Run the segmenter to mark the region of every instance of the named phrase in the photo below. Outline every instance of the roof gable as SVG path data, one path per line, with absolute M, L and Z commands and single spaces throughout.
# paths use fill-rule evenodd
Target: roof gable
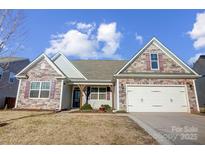
M 60 77 L 65 78 L 65 76 L 55 64 L 43 53 L 44 54 L 42 54 L 39 56 L 28 65 L 15 76 L 18 78 L 25 77 L 26 72 L 28 72 L 31 68 L 32 70 L 32 67 L 39 63 L 41 60 L 45 59 L 48 63 L 60 76 Z
M 168 57 L 169 59 L 167 60 L 173 61 L 171 62 L 175 65 L 173 66 L 176 67 L 180 69 L 180 73 L 184 73 L 198 75 L 197 73 L 188 66 L 174 54 L 160 42 L 155 38 L 155 37 L 151 39 L 138 53 L 133 56 L 130 61 L 129 61 L 119 70 L 118 71 L 115 75 L 115 76 L 120 74 L 122 73 L 136 61 L 137 61 L 137 60 L 149 47 L 154 46 L 162 52 L 163 52 L 164 56 Z M 143 61 L 138 61 L 139 63 L 143 63 Z M 136 65 L 138 64 L 133 64 Z
M 51 60 L 55 63 L 62 72 L 70 79 L 80 79 L 87 80 L 87 78 L 72 64 L 62 53 L 58 52 L 57 54 L 53 56 Z

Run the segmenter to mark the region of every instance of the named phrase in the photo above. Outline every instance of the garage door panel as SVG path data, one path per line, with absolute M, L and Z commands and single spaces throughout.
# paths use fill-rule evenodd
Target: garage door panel
M 169 86 L 165 87 L 153 87 L 155 86 L 150 87 L 146 86 L 142 87 L 136 87 L 132 86 L 134 87 L 128 87 L 127 91 L 128 111 L 131 112 L 187 112 L 188 108 L 186 98 L 186 94 L 185 87 L 173 87 Z

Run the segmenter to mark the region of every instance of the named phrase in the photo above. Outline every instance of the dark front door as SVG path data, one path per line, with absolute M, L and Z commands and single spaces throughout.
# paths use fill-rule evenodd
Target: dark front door
M 73 94 L 73 108 L 79 108 L 80 106 L 80 90 L 77 88 L 75 88 Z

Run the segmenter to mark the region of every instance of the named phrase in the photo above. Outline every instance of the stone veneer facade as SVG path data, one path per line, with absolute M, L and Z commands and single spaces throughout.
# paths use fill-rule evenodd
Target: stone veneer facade
M 139 73 L 137 72 L 142 73 L 146 72 L 153 73 L 151 72 L 159 73 L 157 72 L 164 73 L 172 73 L 170 74 L 177 73 L 185 73 L 185 70 L 173 60 L 169 57 L 159 48 L 156 45 L 152 44 L 146 48 L 144 52 L 140 55 L 139 56 L 127 69 L 125 69 L 123 73 L 134 73 L 132 72 Z M 163 70 L 147 70 L 147 59 L 146 54 L 150 54 L 151 53 L 157 53 L 162 55 L 162 59 L 161 64 L 163 68 Z
M 58 110 L 60 106 L 61 88 L 61 79 L 56 79 L 56 77 L 61 77 L 45 59 L 42 59 L 41 61 L 34 66 L 26 73 L 28 77 L 28 79 L 21 79 L 21 85 L 19 85 L 20 87 L 19 95 L 17 99 L 17 104 L 16 108 L 19 109 L 34 109 L 52 110 Z M 54 86 L 55 91 L 53 96 L 52 98 L 44 99 L 31 99 L 28 97 L 25 98 L 25 93 L 26 85 L 27 81 L 31 82 L 32 81 L 48 81 L 55 82 L 55 88 Z
M 153 84 L 160 85 L 186 85 L 187 89 L 188 96 L 190 107 L 191 112 L 198 112 L 197 109 L 197 105 L 196 98 L 194 90 L 193 80 L 191 79 L 149 79 L 143 78 L 145 79 L 135 78 L 131 78 L 127 79 L 127 78 L 125 79 L 119 79 L 119 106 L 120 110 L 127 110 L 126 97 L 126 84 L 144 84 L 148 85 L 150 84 L 155 85 Z
M 154 44 L 153 43 L 147 47 L 122 73 L 123 74 L 127 74 L 134 73 L 132 74 L 138 73 L 138 74 L 142 73 L 163 74 L 190 74 L 190 72 L 185 71 L 182 67 L 168 56 L 159 48 Z M 156 78 L 158 77 L 152 78 L 145 77 L 143 78 L 131 77 L 127 78 L 125 77 L 119 79 L 119 106 L 120 110 L 127 110 L 126 99 L 126 84 L 143 84 L 147 85 L 151 84 L 160 85 L 186 85 L 187 88 L 188 98 L 189 103 L 191 112 L 197 112 L 197 101 L 196 103 L 197 97 L 196 99 L 194 88 L 195 88 L 193 84 L 193 79 L 178 79 L 170 78 L 166 79 Z M 150 63 L 147 63 L 147 56 L 151 53 L 156 53 L 161 55 L 161 61 L 158 62 L 161 64 L 159 64 L 162 69 L 156 70 L 147 69 L 147 65 Z

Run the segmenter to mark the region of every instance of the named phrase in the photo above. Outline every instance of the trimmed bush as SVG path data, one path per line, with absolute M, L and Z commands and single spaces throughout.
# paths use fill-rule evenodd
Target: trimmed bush
M 115 112 L 117 113 L 128 113 L 124 110 L 119 110 L 117 111 Z
M 100 106 L 106 110 L 104 111 L 111 111 L 112 110 L 110 105 L 105 104 Z
M 90 104 L 85 104 L 79 109 L 84 110 L 93 110 L 93 109 Z

